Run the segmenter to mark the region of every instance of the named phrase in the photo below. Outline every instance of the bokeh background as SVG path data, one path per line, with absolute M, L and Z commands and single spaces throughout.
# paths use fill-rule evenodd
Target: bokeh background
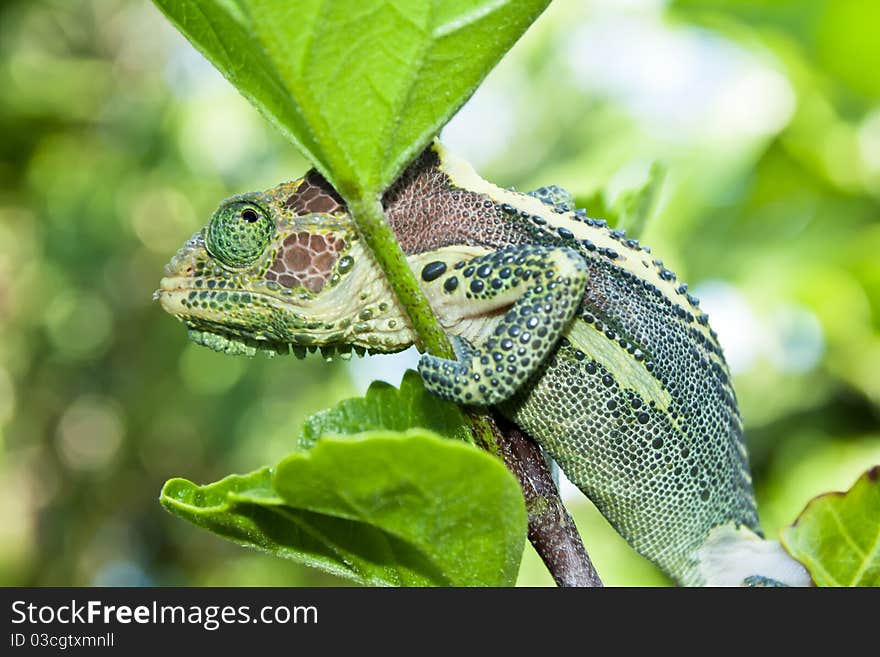
M 144 0 L 19 0 L 0 4 L 0 579 L 2 585 L 307 585 L 343 583 L 320 573 L 229 544 L 166 514 L 156 501 L 163 481 L 177 475 L 203 483 L 274 462 L 291 450 L 303 417 L 342 398 L 361 393 L 374 377 L 397 384 L 404 369 L 416 362 L 414 353 L 342 363 L 228 358 L 188 344 L 184 329 L 150 300 L 165 262 L 227 195 L 298 177 L 308 166 Z M 726 349 L 745 417 L 762 519 L 768 534 L 791 522 L 810 497 L 827 490 L 847 488 L 861 472 L 880 461 L 880 166 L 880 4 L 872 0 L 557 0 L 444 131 L 445 142 L 496 183 L 526 190 L 549 182 L 566 186 L 591 209 L 612 204 L 624 190 L 643 183 L 653 162 L 665 166 L 665 181 L 642 240 L 696 291 Z M 608 584 L 666 584 L 665 578 L 624 544 L 577 491 L 566 485 L 564 491 L 600 572 Z M 552 583 L 529 547 L 519 581 L 529 586 Z

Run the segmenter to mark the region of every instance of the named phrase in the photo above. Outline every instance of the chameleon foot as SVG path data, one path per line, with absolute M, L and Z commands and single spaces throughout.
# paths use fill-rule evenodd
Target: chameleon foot
M 477 346 L 458 336 L 452 336 L 456 359 L 452 360 L 424 354 L 418 368 L 427 389 L 440 397 L 463 404 L 492 405 L 510 398 L 532 375 L 555 345 L 579 304 L 587 279 L 586 266 L 581 256 L 569 248 L 528 245 L 506 249 L 456 263 L 445 276 L 422 275 L 422 279 L 431 278 L 430 285 L 441 285 L 447 294 L 460 294 L 460 304 L 471 310 L 470 316 L 493 313 L 498 315 L 484 342 Z M 430 262 L 423 271 L 432 272 L 440 266 Z

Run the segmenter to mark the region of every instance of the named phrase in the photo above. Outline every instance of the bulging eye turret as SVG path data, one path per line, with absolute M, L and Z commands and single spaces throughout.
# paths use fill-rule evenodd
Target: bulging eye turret
M 257 204 L 249 201 L 233 201 L 222 206 L 214 213 L 208 226 L 206 242 L 207 249 L 211 256 L 230 269 L 245 269 L 254 264 L 266 250 L 275 234 L 277 226 L 265 210 Z

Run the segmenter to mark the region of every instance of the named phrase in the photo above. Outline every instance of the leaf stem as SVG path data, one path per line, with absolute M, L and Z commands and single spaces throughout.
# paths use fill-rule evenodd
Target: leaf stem
M 373 198 L 348 199 L 348 206 L 360 233 L 386 277 L 395 295 L 409 317 L 416 339 L 416 346 L 421 351 L 425 351 L 444 358 L 454 358 L 453 349 L 444 331 L 437 321 L 430 306 L 406 260 L 405 255 L 387 221 L 380 200 Z
M 445 358 L 454 358 L 454 352 L 446 334 L 440 325 L 407 262 L 406 257 L 387 221 L 381 202 L 376 199 L 356 198 L 348 201 L 348 206 L 360 233 L 386 277 L 395 295 L 409 317 L 416 339 L 416 345 L 418 349 Z M 471 431 L 477 444 L 482 448 L 500 457 L 501 452 L 489 417 L 484 414 L 468 413 Z

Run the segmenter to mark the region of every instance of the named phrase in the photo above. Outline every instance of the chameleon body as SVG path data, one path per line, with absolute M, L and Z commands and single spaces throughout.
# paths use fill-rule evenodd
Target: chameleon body
M 566 190 L 548 186 L 523 195 L 491 184 L 435 142 L 404 173 L 382 198 L 388 220 L 441 325 L 452 337 L 457 357 L 454 361 L 423 354 L 418 368 L 429 391 L 461 404 L 493 405 L 537 441 L 633 547 L 680 583 L 690 585 L 763 581 L 804 584 L 805 572 L 774 543 L 761 539 L 741 420 L 728 369 L 715 334 L 686 285 L 636 241 L 577 210 Z M 157 295 L 165 309 L 186 323 L 194 341 L 225 353 L 304 353 L 320 348 L 326 357 L 355 351 L 394 352 L 414 344 L 409 321 L 361 240 L 341 198 L 315 170 L 302 179 L 224 201 L 207 226 L 189 240 L 169 264 Z

